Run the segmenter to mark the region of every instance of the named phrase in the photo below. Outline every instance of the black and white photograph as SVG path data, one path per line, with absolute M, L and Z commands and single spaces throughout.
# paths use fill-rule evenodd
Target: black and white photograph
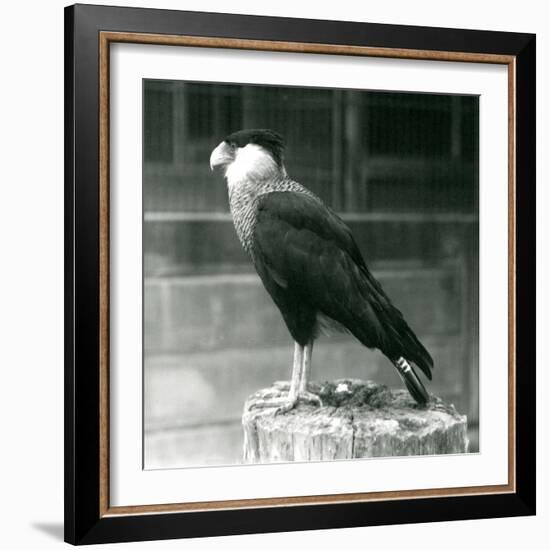
M 144 470 L 473 453 L 479 453 L 479 96 L 469 95 L 143 79 L 142 157 L 143 253 L 143 466 Z
M 432 545 L 444 550 L 545 548 L 550 534 L 550 407 L 546 343 L 550 329 L 550 215 L 550 108 L 550 21 L 542 2 L 499 5 L 470 0 L 447 6 L 433 0 L 378 2 L 260 2 L 249 0 L 104 0 L 100 3 L 30 2 L 5 4 L 2 43 L 2 326 L 1 549 L 47 550 L 70 546 L 164 550 L 423 550 Z
M 1 510 L 0 549 L 55 550 L 76 546 L 131 550 L 391 550 L 544 549 L 550 538 L 550 378 L 546 345 L 550 331 L 550 107 L 550 21 L 543 1 L 499 4 L 467 0 L 451 5 L 432 0 L 377 2 L 259 2 L 252 0 L 105 0 L 80 3 L 30 0 L 3 4 L 1 114 L 2 355 L 0 468 Z

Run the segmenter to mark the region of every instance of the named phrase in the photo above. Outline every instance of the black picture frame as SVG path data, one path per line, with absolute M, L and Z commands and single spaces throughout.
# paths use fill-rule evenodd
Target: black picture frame
M 536 40 L 533 34 L 512 33 L 253 16 L 84 5 L 65 8 L 65 541 L 74 544 L 85 544 L 331 528 L 531 515 L 535 514 L 535 137 L 535 78 Z M 101 513 L 100 488 L 100 341 L 100 31 L 207 37 L 314 44 L 327 44 L 394 49 L 513 56 L 515 83 L 515 295 L 511 297 L 515 310 L 515 403 L 513 420 L 515 427 L 515 491 L 502 494 L 484 494 L 357 502 L 139 514 L 110 515 Z

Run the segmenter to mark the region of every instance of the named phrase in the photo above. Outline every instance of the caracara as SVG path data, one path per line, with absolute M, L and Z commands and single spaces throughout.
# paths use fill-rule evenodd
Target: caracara
M 349 332 L 368 348 L 377 348 L 392 362 L 413 398 L 420 404 L 425 404 L 430 397 L 415 371 L 415 365 L 430 379 L 433 360 L 368 269 L 350 230 L 342 220 L 313 193 L 287 175 L 283 160 L 283 141 L 280 135 L 270 130 L 240 130 L 226 137 L 211 153 L 210 168 L 221 168 L 227 181 L 230 209 L 238 238 L 251 259 L 265 287 L 280 311 L 295 344 L 292 376 L 288 397 L 265 401 L 265 406 L 277 406 L 280 413 L 290 410 L 301 400 L 321 404 L 320 397 L 308 391 L 313 341 L 325 329 Z

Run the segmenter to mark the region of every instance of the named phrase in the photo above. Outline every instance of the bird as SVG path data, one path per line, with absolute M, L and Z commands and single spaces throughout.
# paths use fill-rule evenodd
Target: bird
M 288 176 L 284 161 L 284 143 L 281 134 L 269 129 L 242 129 L 228 135 L 211 151 L 210 168 L 221 172 L 226 180 L 230 211 L 238 239 L 251 260 L 264 286 L 279 310 L 294 341 L 294 357 L 288 395 L 265 400 L 260 407 L 275 407 L 278 414 L 293 410 L 300 402 L 323 406 L 320 396 L 308 390 L 312 359 L 313 343 L 323 332 L 348 332 L 368 348 L 380 350 L 391 362 L 411 395 L 420 406 L 428 404 L 429 396 L 415 368 L 419 368 L 430 381 L 432 377 L 433 359 L 369 270 L 350 229 L 341 218 L 314 193 Z

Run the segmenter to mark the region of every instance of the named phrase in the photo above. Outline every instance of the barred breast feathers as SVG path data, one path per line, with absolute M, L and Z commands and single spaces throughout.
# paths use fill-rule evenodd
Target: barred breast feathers
M 272 192 L 293 192 L 306 194 L 319 200 L 317 196 L 297 182 L 289 178 L 284 174 L 279 173 L 276 177 L 272 177 L 259 179 L 247 177 L 239 181 L 228 181 L 229 205 L 236 231 L 241 244 L 247 253 L 251 254 L 253 232 L 259 197 Z

